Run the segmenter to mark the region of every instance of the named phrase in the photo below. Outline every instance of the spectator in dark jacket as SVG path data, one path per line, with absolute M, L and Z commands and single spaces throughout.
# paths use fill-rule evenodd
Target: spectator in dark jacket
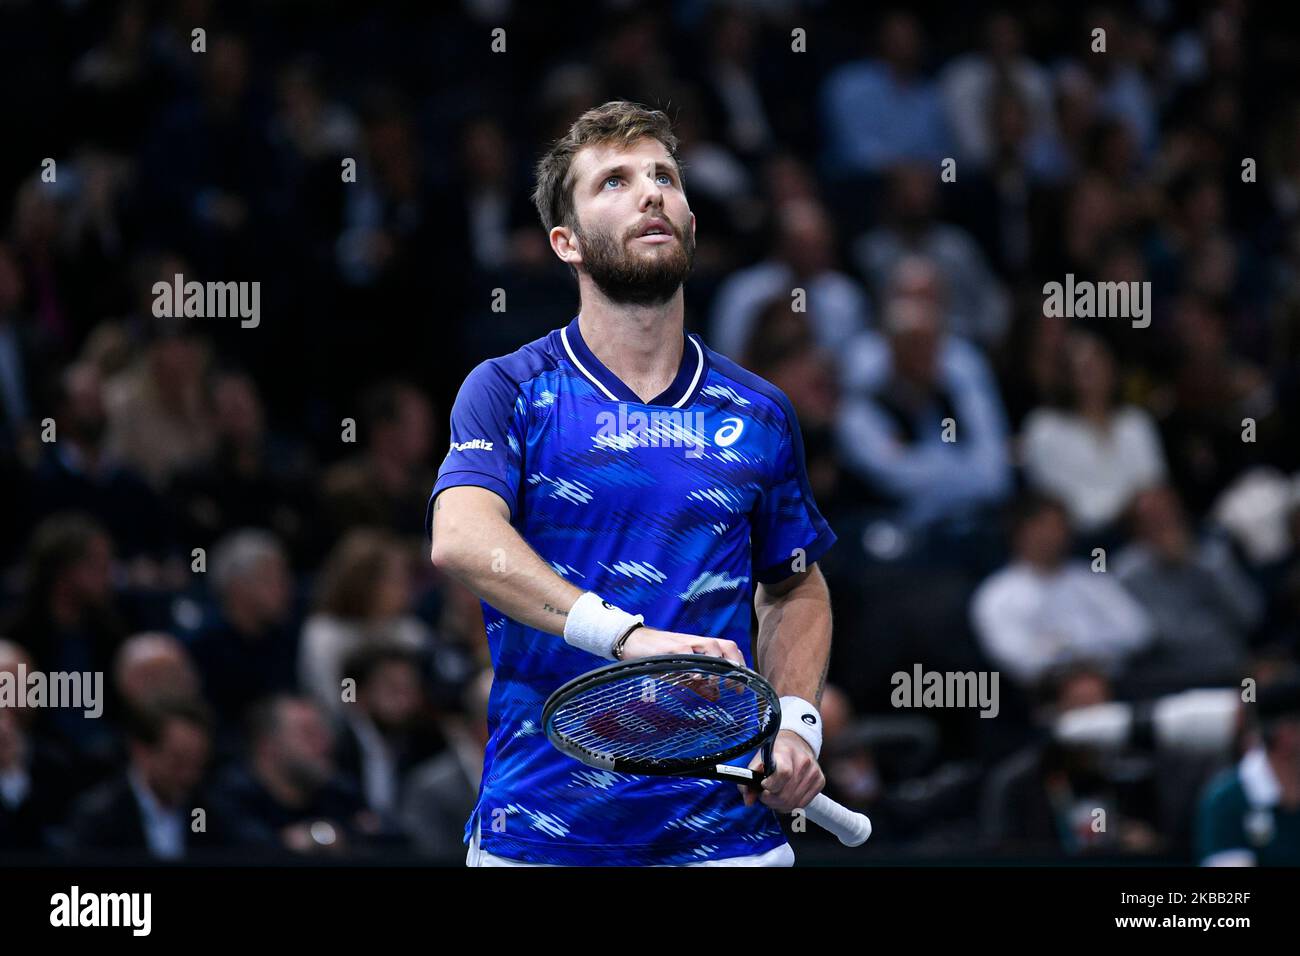
M 294 690 L 297 649 L 297 636 L 293 614 L 292 582 L 283 550 L 276 537 L 266 532 L 248 529 L 231 534 L 220 542 L 212 554 L 210 574 L 218 606 L 213 618 L 191 641 L 191 651 L 201 675 L 205 695 L 217 711 L 219 746 L 223 753 L 230 751 L 239 734 L 239 727 L 248 706 L 270 694 Z
M 446 745 L 429 711 L 427 697 L 422 682 L 420 657 L 396 644 L 367 644 L 344 661 L 344 679 L 356 681 L 353 701 L 344 700 L 339 745 L 339 764 L 342 771 L 359 784 L 368 807 L 381 818 L 385 830 L 396 831 L 400 796 L 404 781 L 413 768 L 441 752 Z
M 0 707 L 0 851 L 34 851 L 57 844 L 57 828 L 63 820 L 75 786 L 75 780 L 65 754 L 50 742 L 32 733 L 33 710 L 25 708 Z M 0 639 L 0 671 L 17 676 L 20 664 L 31 670 L 33 660 L 20 646 Z
M 157 859 L 178 860 L 196 849 L 218 846 L 226 841 L 226 831 L 218 815 L 211 812 L 199 790 L 211 752 L 211 720 L 205 707 L 191 699 L 159 700 L 143 710 L 133 712 L 130 725 L 130 764 L 126 773 L 99 786 L 84 796 L 75 808 L 72 829 L 74 848 L 143 851 Z
M 119 643 L 126 637 L 127 629 L 117 610 L 112 578 L 114 551 L 112 540 L 100 524 L 83 515 L 68 513 L 49 517 L 36 528 L 28 551 L 27 590 L 23 603 L 2 633 L 29 651 L 37 668 L 49 672 L 72 673 L 108 673 Z M 65 708 L 42 711 L 39 730 L 60 739 L 87 768 L 99 768 L 113 757 L 114 743 L 110 727 L 120 707 L 111 691 L 103 706 L 109 721 L 84 720 L 80 712 Z
M 377 819 L 366 811 L 360 793 L 339 774 L 334 754 L 335 738 L 322 711 L 308 699 L 278 695 L 254 707 L 249 726 L 249 759 L 245 765 L 229 768 L 220 781 L 213 800 L 225 817 L 235 821 L 235 838 L 240 845 L 300 853 L 321 852 L 346 852 L 367 833 L 377 830 Z

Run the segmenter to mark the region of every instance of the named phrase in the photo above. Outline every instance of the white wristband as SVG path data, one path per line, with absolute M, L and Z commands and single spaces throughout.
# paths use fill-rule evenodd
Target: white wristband
M 609 660 L 614 660 L 613 647 L 624 634 L 635 625 L 644 623 L 643 615 L 632 615 L 603 600 L 599 595 L 589 591 L 582 594 L 574 603 L 567 616 L 563 635 L 566 642 L 572 646 Z
M 792 695 L 780 698 L 782 716 L 779 730 L 788 730 L 797 734 L 807 742 L 819 760 L 822 743 L 822 723 L 819 712 L 813 704 L 801 698 Z

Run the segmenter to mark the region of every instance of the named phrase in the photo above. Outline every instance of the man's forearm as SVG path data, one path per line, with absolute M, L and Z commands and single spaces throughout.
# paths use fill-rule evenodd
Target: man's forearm
M 819 706 L 826 680 L 831 645 L 832 623 L 829 591 L 819 569 L 814 569 L 785 594 L 771 594 L 761 587 L 756 606 L 758 629 L 755 651 L 757 670 L 770 680 L 779 696 L 798 696 Z
M 443 572 L 449 574 L 506 616 L 529 627 L 564 637 L 565 642 L 603 658 L 628 660 L 661 654 L 704 654 L 744 664 L 739 646 L 731 640 L 666 631 L 642 624 L 638 614 L 606 604 L 598 595 L 574 609 L 585 592 L 564 579 L 536 553 L 510 522 L 509 510 L 503 499 L 490 491 L 473 486 L 454 486 L 441 493 L 434 501 L 431 528 L 431 562 Z
M 514 620 L 547 633 L 563 635 L 569 609 L 584 591 L 564 579 L 535 552 L 509 522 L 494 515 L 481 513 L 465 520 L 466 528 L 446 519 L 440 508 L 434 521 L 432 557 L 439 569 L 455 578 L 490 605 Z

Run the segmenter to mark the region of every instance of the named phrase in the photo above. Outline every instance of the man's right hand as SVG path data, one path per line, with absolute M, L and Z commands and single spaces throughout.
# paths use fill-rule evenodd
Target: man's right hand
M 624 645 L 622 659 L 629 660 L 658 655 L 677 654 L 698 654 L 721 658 L 740 666 L 747 666 L 742 652 L 734 641 L 660 630 L 647 627 L 639 627 L 632 632 Z

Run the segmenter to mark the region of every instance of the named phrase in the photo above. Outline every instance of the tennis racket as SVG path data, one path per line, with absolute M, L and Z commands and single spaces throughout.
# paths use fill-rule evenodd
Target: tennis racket
M 781 724 L 780 700 L 769 682 L 756 672 L 721 659 L 702 655 L 660 655 L 607 665 L 581 675 L 558 688 L 543 705 L 543 723 L 547 737 L 555 748 L 591 767 L 633 774 L 691 777 L 731 781 L 757 789 L 773 767 L 773 745 Z M 860 846 L 873 832 L 869 818 L 819 794 L 804 810 L 807 819 L 836 835 L 844 845 Z M 761 749 L 763 772 L 728 764 L 730 760 Z

